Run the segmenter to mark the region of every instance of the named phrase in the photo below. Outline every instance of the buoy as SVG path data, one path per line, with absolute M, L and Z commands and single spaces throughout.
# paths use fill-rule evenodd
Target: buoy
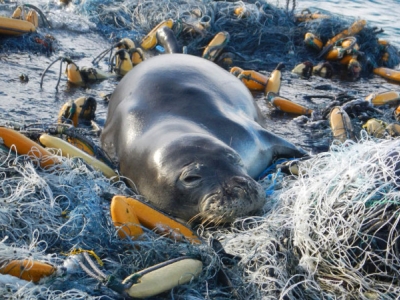
M 142 62 L 143 62 L 144 58 L 144 53 L 142 49 L 140 48 L 133 48 L 129 50 L 130 57 L 131 59 L 132 65 L 137 65 Z
M 385 129 L 388 134 L 392 137 L 396 137 L 400 136 L 400 124 L 394 123 L 390 123 L 392 124 L 387 125 Z
M 364 99 L 369 102 L 373 105 L 375 106 L 379 106 L 389 104 L 393 104 L 398 103 L 400 99 L 400 95 L 399 92 L 392 90 L 393 91 L 389 91 L 378 93 L 379 94 L 374 93 L 370 94 Z
M 333 37 L 334 38 L 329 39 L 325 45 L 325 47 L 332 45 L 341 39 L 347 38 L 348 37 L 353 36 L 359 33 L 366 25 L 366 20 L 361 20 L 363 19 L 355 21 L 349 28 L 348 28 L 344 30 L 338 34 Z
M 74 84 L 78 85 L 82 85 L 93 82 L 106 79 L 112 77 L 113 75 L 109 73 L 102 71 L 101 69 L 89 67 L 85 67 L 79 68 L 76 64 L 72 62 L 67 64 L 67 71 L 66 69 L 67 77 L 68 81 Z
M 304 41 L 305 45 L 311 48 L 319 51 L 321 50 L 323 46 L 323 42 L 315 35 L 312 33 L 308 32 L 305 34 L 305 38 Z
M 251 14 L 244 5 L 243 6 L 239 6 L 234 9 L 234 13 L 237 17 L 242 18 L 249 17 Z
M 243 70 L 238 76 L 239 79 L 245 84 L 248 89 L 255 91 L 264 91 L 265 88 L 268 81 L 269 80 L 267 76 L 260 73 L 256 71 L 250 70 Z
M 356 79 L 359 78 L 360 75 L 362 70 L 362 66 L 361 65 L 357 59 L 353 57 L 348 64 L 347 70 L 348 68 L 348 74 L 352 79 Z
M 133 69 L 133 66 L 130 54 L 128 52 L 126 49 L 120 49 L 114 54 L 115 60 L 115 66 L 114 71 L 117 75 L 122 76 L 126 75 L 129 71 Z
M 332 61 L 338 60 L 343 58 L 344 55 L 346 51 L 341 47 L 337 46 L 335 47 L 334 47 L 325 55 L 325 59 Z
M 166 26 L 172 29 L 174 25 L 174 21 L 172 19 L 168 19 L 168 20 L 161 22 L 157 25 L 142 39 L 141 44 L 141 48 L 145 50 L 153 49 L 157 44 L 157 40 L 156 35 L 158 29 L 164 26 Z
M 134 283 L 124 291 L 130 296 L 134 298 L 145 298 L 153 296 L 169 290 L 178 285 L 184 284 L 189 282 L 201 273 L 203 266 L 202 261 L 192 258 L 185 257 L 176 259 L 161 263 L 128 276 L 122 283 L 127 284 L 133 281 Z
M 113 222 L 115 227 L 121 227 L 118 232 L 119 237 L 122 238 L 130 237 L 136 239 L 143 234 L 143 230 L 139 221 L 136 215 L 132 206 L 124 198 L 120 197 L 113 197 L 110 207 L 110 211 Z
M 79 85 L 84 84 L 84 80 L 78 66 L 74 63 L 71 61 L 72 62 L 67 62 L 66 73 L 68 81 L 74 84 Z
M 306 22 L 311 21 L 317 19 L 322 19 L 329 18 L 329 16 L 327 15 L 322 14 L 318 12 L 316 13 L 310 13 L 312 12 L 308 9 L 303 9 L 305 10 L 302 10 L 301 14 L 296 14 L 295 17 L 296 21 L 299 22 Z
M 267 95 L 267 100 L 271 102 L 275 107 L 282 111 L 289 113 L 305 115 L 307 115 L 311 114 L 313 110 L 300 105 L 290 100 L 277 95 L 273 92 L 269 92 Z
M 389 80 L 394 80 L 392 81 L 400 82 L 400 71 L 384 67 L 378 67 L 380 68 L 375 68 L 373 69 L 373 73 Z
M 279 94 L 281 83 L 281 71 L 284 67 L 285 66 L 283 63 L 279 63 L 275 69 L 275 70 L 272 71 L 267 83 L 264 92 L 266 96 L 269 92 L 272 92 L 276 94 Z
M 75 100 L 66 102 L 62 107 L 59 112 L 57 122 L 60 123 L 69 123 L 76 127 L 79 125 L 79 121 L 90 122 L 95 118 L 95 113 L 97 105 L 96 100 L 92 97 L 80 97 Z
M 380 139 L 384 139 L 386 135 L 386 133 L 385 129 L 387 125 L 385 122 L 373 118 L 369 120 L 362 126 L 368 133 L 368 134 L 372 136 Z
M 149 229 L 154 230 L 158 233 L 167 235 L 175 240 L 180 240 L 184 237 L 190 241 L 191 243 L 200 244 L 201 242 L 200 238 L 189 228 L 185 225 L 175 220 L 170 217 L 147 204 L 135 199 L 122 196 L 118 195 L 114 197 L 112 201 L 116 201 L 116 203 L 120 203 L 125 202 L 127 206 L 129 206 L 131 211 L 136 215 L 140 224 Z
M 244 70 L 239 67 L 235 66 L 230 69 L 230 73 L 237 77 L 241 74 L 240 73 L 244 71 Z
M 218 56 L 229 41 L 230 36 L 228 32 L 224 31 L 216 34 L 212 40 L 209 43 L 203 52 L 202 57 L 209 60 L 214 61 Z
M 311 77 L 313 69 L 313 65 L 312 62 L 308 61 L 303 62 L 295 66 L 293 70 L 291 72 L 300 76 L 307 79 Z
M 91 121 L 95 118 L 95 112 L 97 107 L 97 103 L 95 99 L 92 97 L 78 97 L 74 102 L 76 106 L 76 114 L 78 115 L 78 119 L 80 120 Z
M 321 62 L 323 63 L 319 63 L 317 66 L 313 67 L 312 74 L 315 75 L 325 78 L 331 78 L 333 74 L 333 69 L 332 65 L 328 62 Z
M 106 177 L 110 178 L 114 177 L 118 178 L 118 175 L 108 166 L 104 163 L 91 156 L 85 152 L 73 146 L 67 142 L 59 138 L 46 134 L 42 134 L 39 139 L 41 144 L 48 148 L 60 149 L 63 157 L 78 157 L 84 160 L 88 164 L 94 168 L 100 170 Z
M 76 104 L 72 101 L 67 101 L 61 108 L 58 115 L 57 122 L 61 124 L 64 123 L 69 123 L 76 127 L 77 127 L 79 122 L 78 119 L 78 115 L 76 112 Z
M 83 151 L 91 156 L 95 156 L 95 152 L 91 145 L 87 145 L 89 144 L 87 143 L 79 138 L 80 137 L 67 137 L 67 142 L 69 143 L 75 147 Z
M 35 26 L 36 29 L 39 25 L 38 15 L 36 11 L 32 10 L 29 10 L 29 11 L 26 17 L 26 21 L 30 22 L 31 23 Z
M 42 87 L 44 77 L 49 68 L 58 61 L 60 61 L 60 71 L 58 81 L 56 85 L 56 89 L 58 89 L 58 85 L 61 77 L 61 67 L 63 62 L 67 63 L 66 71 L 65 72 L 67 76 L 69 82 L 78 85 L 82 85 L 99 80 L 103 80 L 115 76 L 115 75 L 105 72 L 99 69 L 88 67 L 82 67 L 81 69 L 70 59 L 66 57 L 61 56 L 49 64 L 42 74 L 40 83 L 40 87 Z
M 350 37 L 352 38 L 350 39 L 354 39 L 354 35 L 358 34 L 366 25 L 366 21 L 364 20 L 357 20 L 348 28 L 344 30 L 326 42 L 325 46 L 323 48 L 319 54 L 318 57 L 322 57 L 324 56 L 334 47 L 336 42 L 339 42 L 339 44 L 343 44 L 339 41 Z M 334 55 L 333 53 L 332 56 Z
M 135 48 L 135 43 L 129 38 L 122 38 L 119 42 L 114 45 L 114 48 L 117 48 L 118 50 L 123 49 L 128 50 L 134 48 Z
M 344 142 L 349 139 L 354 141 L 354 131 L 349 117 L 345 110 L 338 106 L 335 106 L 331 111 L 329 119 L 330 119 L 330 124 L 332 132 L 334 139 Z
M 36 143 L 24 135 L 12 129 L 0 127 L 0 137 L 3 141 L 3 143 L 7 148 L 11 148 L 14 144 L 18 153 L 22 155 L 28 155 L 33 158 L 40 158 L 40 163 L 41 167 L 47 167 L 59 163 L 59 160 L 51 153 L 37 143 Z
M 32 281 L 36 283 L 40 281 L 43 277 L 47 277 L 53 274 L 56 270 L 56 268 L 49 264 L 37 261 L 30 260 L 24 259 L 26 260 L 13 260 L 6 264 L 0 268 L 0 274 L 6 274 L 14 276 L 27 281 Z

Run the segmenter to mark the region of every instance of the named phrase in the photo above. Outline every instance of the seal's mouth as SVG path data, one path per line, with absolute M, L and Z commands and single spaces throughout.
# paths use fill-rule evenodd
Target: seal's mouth
M 265 194 L 261 186 L 256 181 L 249 177 L 236 176 L 214 188 L 211 192 L 204 196 L 199 208 L 200 212 L 196 217 L 201 219 L 201 222 L 206 225 L 211 223 L 216 225 L 220 224 L 233 222 L 236 218 L 251 215 L 251 214 L 261 210 L 265 203 Z

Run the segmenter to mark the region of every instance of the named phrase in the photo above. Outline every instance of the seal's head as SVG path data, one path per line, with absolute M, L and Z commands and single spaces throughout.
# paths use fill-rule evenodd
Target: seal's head
M 142 190 L 142 194 L 162 210 L 188 221 L 199 221 L 218 224 L 232 221 L 236 218 L 260 210 L 265 202 L 265 195 L 261 186 L 247 174 L 239 155 L 232 149 L 219 140 L 209 135 L 191 134 L 174 140 L 156 151 L 153 158 L 156 166 L 155 171 L 155 184 L 148 197 Z

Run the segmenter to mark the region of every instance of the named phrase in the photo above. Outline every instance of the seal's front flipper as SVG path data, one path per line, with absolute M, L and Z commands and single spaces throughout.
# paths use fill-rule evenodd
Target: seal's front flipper
M 263 130 L 261 133 L 261 139 L 264 140 L 265 145 L 267 145 L 273 153 L 270 153 L 272 161 L 281 158 L 300 158 L 309 155 L 305 150 L 284 139 L 273 133 Z

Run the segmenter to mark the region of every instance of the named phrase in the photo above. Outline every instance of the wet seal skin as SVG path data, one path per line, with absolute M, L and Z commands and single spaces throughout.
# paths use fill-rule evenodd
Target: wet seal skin
M 307 153 L 287 141 L 266 130 L 263 126 L 263 118 L 250 92 L 240 80 L 212 62 L 198 57 L 182 54 L 168 54 L 151 58 L 138 65 L 121 80 L 110 99 L 106 123 L 101 138 L 102 147 L 111 156 L 119 161 L 121 174 L 132 180 L 132 185 L 150 202 L 163 211 L 186 221 L 197 220 L 207 223 L 224 223 L 260 210 L 266 202 L 265 193 L 261 187 L 254 179 L 278 157 L 301 157 Z

